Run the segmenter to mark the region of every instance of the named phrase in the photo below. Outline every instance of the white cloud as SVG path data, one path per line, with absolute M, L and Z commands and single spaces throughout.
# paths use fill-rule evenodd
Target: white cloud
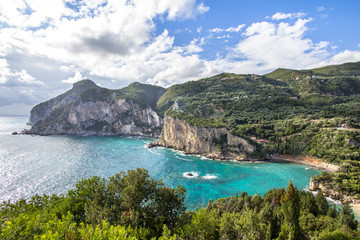
M 72 77 L 67 78 L 69 79 L 63 80 L 62 81 L 62 82 L 67 83 L 73 84 L 73 83 L 77 82 L 86 78 L 87 77 L 85 77 L 78 71 L 76 71 L 74 76 Z
M 214 33 L 230 32 L 232 33 L 234 32 L 238 32 L 246 25 L 244 24 L 240 24 L 242 25 L 238 25 L 237 27 L 230 27 L 226 29 L 220 28 L 213 28 L 209 30 L 209 32 Z
M 224 31 L 224 29 L 218 28 L 215 28 L 208 30 L 213 33 L 219 33 Z
M 300 12 L 296 13 L 287 13 L 277 12 L 279 13 L 275 13 L 271 18 L 274 20 L 280 20 L 290 18 L 300 18 L 305 16 L 305 14 Z
M 250 70 L 259 73 L 263 73 L 279 67 L 293 68 L 297 69 L 310 67 L 325 61 L 329 55 L 326 49 L 329 43 L 325 41 L 317 43 L 312 42 L 312 40 L 305 37 L 307 29 L 306 24 L 312 19 L 299 19 L 293 24 L 282 22 L 278 24 L 267 22 L 260 22 L 250 25 L 245 31 L 245 39 L 239 42 L 233 50 L 228 56 L 228 60 L 232 63 L 232 59 L 242 58 L 244 60 L 240 63 L 232 64 L 238 67 L 244 65 L 248 68 L 246 71 Z
M 282 19 L 291 18 L 292 16 L 292 14 L 290 13 L 287 14 L 279 12 L 275 14 L 272 16 L 273 21 L 274 20 L 278 20 Z
M 33 104 L 48 99 L 68 89 L 67 83 L 73 83 L 84 78 L 83 74 L 105 86 L 121 87 L 130 82 L 137 81 L 160 85 L 167 87 L 174 84 L 197 79 L 221 72 L 250 73 L 265 73 L 278 67 L 295 68 L 306 68 L 326 65 L 331 62 L 354 61 L 358 58 L 358 51 L 344 51 L 332 57 L 328 41 L 314 42 L 306 36 L 308 30 L 306 26 L 312 19 L 303 19 L 305 13 L 276 13 L 269 20 L 247 25 L 242 24 L 226 28 L 214 28 L 187 44 L 177 45 L 174 37 L 165 28 L 160 34 L 155 19 L 165 22 L 193 18 L 208 11 L 208 7 L 193 0 L 134 0 L 130 1 L 108 0 L 54 0 L 53 8 L 48 0 L 13 0 L 0 3 L 0 79 L 0 106 L 15 103 Z M 212 45 L 215 33 L 217 38 L 231 39 L 218 55 L 214 53 L 216 59 L 209 60 L 202 56 L 203 52 Z M 205 33 L 200 26 L 195 32 Z M 77 11 L 67 7 L 65 3 L 73 6 Z M 40 84 L 42 79 L 47 84 Z
M 237 27 L 230 27 L 225 30 L 227 32 L 238 32 L 246 25 L 244 24 L 240 24 L 242 25 L 238 25 Z
M 116 87 L 132 81 L 140 81 L 144 82 L 149 79 L 158 79 L 156 75 L 170 67 L 175 67 L 171 61 L 175 59 L 178 64 L 186 62 L 186 66 L 191 67 L 194 61 L 186 61 L 193 58 L 187 56 L 202 51 L 200 44 L 194 42 L 182 48 L 173 46 L 173 37 L 169 36 L 166 30 L 158 36 L 154 35 L 155 27 L 154 18 L 164 16 L 170 21 L 193 18 L 208 11 L 208 7 L 203 4 L 197 4 L 195 0 L 146 0 L 119 1 L 115 0 L 85 0 L 81 1 L 66 0 L 67 3 L 78 9 L 77 11 L 68 8 L 62 0 L 49 1 L 45 0 L 14 0 L 0 3 L 0 22 L 5 23 L 0 29 L 0 56 L 13 55 L 26 66 L 35 66 L 31 59 L 42 59 L 45 65 L 47 58 L 50 63 L 58 64 L 56 68 L 60 73 L 45 79 L 48 85 L 36 88 L 38 97 L 33 94 L 33 89 L 28 87 L 18 93 L 14 94 L 10 101 L 19 101 L 34 102 L 48 98 L 48 93 L 56 94 L 64 83 L 72 83 L 82 79 L 84 74 L 113 83 L 112 79 L 117 81 Z M 26 70 L 14 71 L 9 68 L 6 62 L 2 61 L 0 83 L 23 85 L 38 84 L 41 82 L 31 76 Z M 0 92 L 10 94 L 16 90 L 15 88 L 3 87 Z M 184 81 L 183 72 L 178 72 L 178 76 L 173 76 L 180 81 Z M 0 105 L 8 103 L 10 99 L 0 98 Z M 74 75 L 66 79 L 63 73 L 70 73 Z M 40 67 L 35 69 L 40 72 Z
M 346 62 L 356 62 L 360 61 L 360 51 L 352 51 L 346 50 L 344 51 L 339 53 L 333 56 L 330 63 L 333 64 L 340 64 Z
M 60 66 L 60 69 L 65 72 L 75 71 L 73 70 L 77 67 L 76 66 L 72 64 L 70 65 L 66 65 L 68 66 L 64 65 Z
M 231 38 L 230 37 L 230 35 L 228 34 L 220 36 L 217 37 L 217 39 Z
M 189 54 L 202 52 L 203 50 L 197 43 L 198 40 L 196 39 L 192 41 L 190 41 L 192 42 L 188 45 L 184 47 L 185 52 Z
M 317 9 L 319 12 L 324 11 L 325 11 L 325 7 L 323 6 L 318 6 Z
M 6 59 L 2 58 L 0 58 L 0 84 L 9 85 L 17 85 L 21 84 L 28 85 L 37 85 L 42 84 L 42 82 L 37 80 L 29 74 L 27 72 L 25 69 L 20 70 L 22 71 L 17 71 L 11 70 L 9 65 Z
M 3 1 L 0 5 L 0 22 L 5 22 L 11 26 L 15 26 L 20 28 L 35 27 L 40 27 L 41 25 L 51 23 L 58 20 L 62 16 L 69 16 L 73 13 L 71 10 L 65 7 L 64 1 L 60 0 L 54 0 L 50 1 L 46 0 L 33 0 L 29 1 L 17 0 L 10 1 Z

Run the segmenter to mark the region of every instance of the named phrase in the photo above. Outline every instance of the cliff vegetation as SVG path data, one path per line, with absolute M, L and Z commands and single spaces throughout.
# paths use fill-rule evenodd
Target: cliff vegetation
M 181 119 L 193 126 L 219 128 L 225 127 L 234 135 L 259 143 L 258 149 L 265 155 L 278 154 L 306 154 L 322 158 L 326 161 L 339 164 L 344 160 L 360 160 L 360 121 L 360 63 L 350 63 L 346 64 L 308 70 L 300 70 L 278 69 L 273 72 L 262 76 L 256 75 L 241 75 L 225 73 L 211 77 L 170 87 L 156 103 L 160 114 L 165 114 L 170 117 Z

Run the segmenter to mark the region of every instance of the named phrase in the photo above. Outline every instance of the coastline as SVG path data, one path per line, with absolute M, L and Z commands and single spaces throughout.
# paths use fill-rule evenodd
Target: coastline
M 283 155 L 279 155 L 276 159 L 275 157 L 274 160 L 287 162 L 298 163 L 310 166 L 319 169 L 331 172 L 336 172 L 339 168 L 340 166 L 322 161 L 320 158 L 312 157 L 304 155 L 295 155 L 281 154 Z
M 304 155 L 294 155 L 282 154 L 277 157 L 270 158 L 256 159 L 245 159 L 239 160 L 227 158 L 215 158 L 215 157 L 202 154 L 188 153 L 184 150 L 176 149 L 172 147 L 168 147 L 160 145 L 156 142 L 152 142 L 147 145 L 148 148 L 162 147 L 182 152 L 185 155 L 191 155 L 205 157 L 205 158 L 217 161 L 228 161 L 242 163 L 246 163 L 269 162 L 279 162 L 296 163 L 310 166 L 314 168 L 331 172 L 334 172 L 338 170 L 340 166 L 322 161 L 322 159 L 308 156 Z
M 185 155 L 191 155 L 205 158 L 210 160 L 219 161 L 227 161 L 241 163 L 248 163 L 271 162 L 279 162 L 296 163 L 310 166 L 314 168 L 331 172 L 334 172 L 338 170 L 340 166 L 324 162 L 321 159 L 303 155 L 293 156 L 295 155 L 279 155 L 278 157 L 264 160 L 265 159 L 249 160 L 251 159 L 243 160 L 238 160 L 220 159 L 210 158 L 202 155 L 186 153 L 186 152 L 172 148 L 161 146 L 153 145 L 155 144 L 151 143 L 145 146 L 148 148 L 152 148 L 154 147 L 167 148 L 172 150 L 177 151 Z M 351 203 L 350 205 L 354 212 L 355 218 L 360 222 L 360 203 Z M 337 200 L 331 199 L 335 201 Z

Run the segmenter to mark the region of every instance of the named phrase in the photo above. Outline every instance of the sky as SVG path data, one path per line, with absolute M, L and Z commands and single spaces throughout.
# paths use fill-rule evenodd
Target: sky
M 152 84 L 165 87 L 214 75 L 223 72 L 265 74 L 278 68 L 307 69 L 333 64 L 360 61 L 360 0 L 304 0 L 300 1 L 278 0 L 256 0 L 252 1 L 238 0 L 66 0 L 12 0 L 0 2 L 0 115 L 28 115 L 33 106 L 69 90 L 74 82 L 84 79 L 91 79 L 100 86 L 113 89 L 119 89 L 133 82 Z

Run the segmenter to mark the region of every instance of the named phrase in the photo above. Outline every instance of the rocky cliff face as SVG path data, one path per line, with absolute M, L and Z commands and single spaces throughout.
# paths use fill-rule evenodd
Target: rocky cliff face
M 112 90 L 98 87 L 96 84 L 89 80 L 84 80 L 75 84 L 71 90 L 55 98 L 36 106 L 32 109 L 29 123 L 32 127 L 29 133 L 45 135 L 71 134 L 78 135 L 137 135 L 159 137 L 163 124 L 163 120 L 150 106 L 145 103 L 140 106 L 132 100 L 124 97 L 124 91 Z
M 326 185 L 319 181 L 314 179 L 315 178 L 311 178 L 309 191 L 317 191 L 321 189 L 325 197 L 328 197 L 334 200 L 339 201 L 342 203 L 359 204 L 360 204 L 360 200 L 357 198 L 356 194 L 352 195 L 346 195 L 339 192 L 334 189 L 333 186 Z
M 160 140 L 150 146 L 161 146 L 181 150 L 188 154 L 198 154 L 213 159 L 242 160 L 249 159 L 249 155 L 256 151 L 256 147 L 244 139 L 233 135 L 225 128 L 207 128 L 192 126 L 182 120 L 170 117 L 165 117 L 163 130 L 161 134 Z

